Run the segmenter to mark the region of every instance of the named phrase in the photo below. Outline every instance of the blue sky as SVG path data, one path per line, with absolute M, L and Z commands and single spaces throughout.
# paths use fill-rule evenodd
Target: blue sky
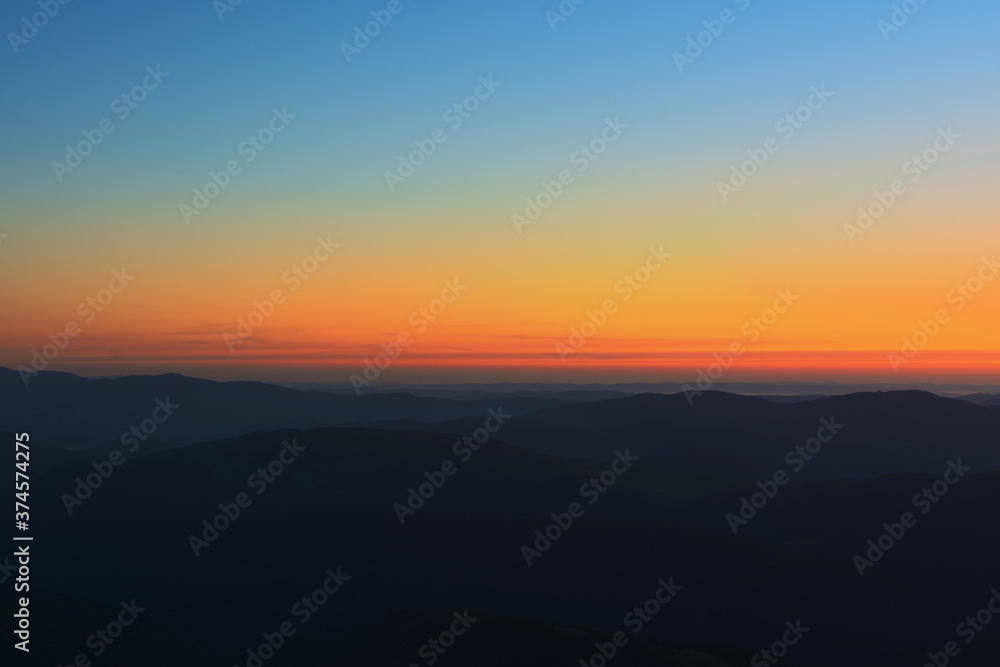
M 644 131 L 644 145 L 632 147 L 637 170 L 704 161 L 763 132 L 814 84 L 826 83 L 837 93 L 838 119 L 814 138 L 824 146 L 875 152 L 909 123 L 922 128 L 929 116 L 984 124 L 998 93 L 988 84 L 998 63 L 996 50 L 970 48 L 991 43 L 999 11 L 994 2 L 928 3 L 886 42 L 875 23 L 891 14 L 892 2 L 768 3 L 754 0 L 744 12 L 735 3 L 586 2 L 553 32 L 544 14 L 558 2 L 470 3 L 403 0 L 403 11 L 348 65 L 338 46 L 387 3 L 244 2 L 220 20 L 209 0 L 139 4 L 116 1 L 97 4 L 73 0 L 15 54 L 8 47 L 3 68 L 4 181 L 41 197 L 51 186 L 50 162 L 83 130 L 108 115 L 109 102 L 141 80 L 145 66 L 159 64 L 171 76 L 76 175 L 81 188 L 183 185 L 228 155 L 241 137 L 260 126 L 275 105 L 299 113 L 296 136 L 258 178 L 286 174 L 282 186 L 294 192 L 297 181 L 320 198 L 319 183 L 329 180 L 328 194 L 378 191 L 386 164 L 417 137 L 440 125 L 441 111 L 470 92 L 479 76 L 492 73 L 504 88 L 465 128 L 466 144 L 437 163 L 443 174 L 463 176 L 468 154 L 488 153 L 487 173 L 516 180 L 522 165 L 559 161 L 567 146 L 587 135 L 607 115 L 622 115 Z M 671 55 L 727 8 L 737 19 L 683 75 L 676 72 Z M 19 1 L 5 6 L 0 22 L 8 32 L 38 5 Z

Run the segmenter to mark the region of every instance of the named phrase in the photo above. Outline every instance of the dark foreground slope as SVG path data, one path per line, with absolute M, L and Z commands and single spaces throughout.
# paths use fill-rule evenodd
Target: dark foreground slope
M 248 664 L 248 652 L 287 621 L 294 632 L 266 665 L 339 664 L 431 664 L 425 645 L 450 627 L 455 612 L 479 618 L 436 663 L 443 665 L 579 665 L 619 630 L 631 637 L 614 665 L 746 665 L 757 652 L 781 639 L 789 622 L 808 629 L 782 662 L 803 665 L 913 665 L 958 637 L 955 624 L 987 604 L 1000 551 L 996 475 L 966 475 L 862 577 L 852 557 L 909 508 L 912 489 L 934 484 L 935 476 L 909 475 L 856 482 L 806 482 L 784 486 L 737 536 L 723 518 L 738 497 L 753 492 L 760 470 L 724 459 L 715 464 L 697 457 L 639 458 L 597 490 L 593 483 L 615 458 L 599 462 L 537 455 L 493 440 L 465 457 L 452 436 L 430 433 L 331 428 L 308 431 L 264 432 L 128 459 L 69 514 L 63 498 L 95 468 L 86 462 L 56 465 L 35 482 L 34 600 L 39 651 L 56 664 L 68 664 L 78 652 L 97 658 L 87 637 L 114 619 L 124 600 L 147 610 L 99 658 L 101 664 Z M 996 635 L 989 626 L 963 649 L 962 665 L 995 665 Z M 297 603 L 323 585 L 330 572 L 341 574 L 341 588 L 306 618 Z M 416 511 L 401 518 L 398 508 L 430 475 L 440 484 Z M 651 604 L 666 583 L 675 590 L 671 602 Z M 648 605 L 648 619 L 637 625 L 634 608 Z M 221 518 L 246 493 L 237 518 Z M 573 502 L 579 503 L 582 516 L 566 523 Z M 452 461 L 454 475 L 438 477 L 445 461 Z M 554 512 L 566 528 L 552 527 Z M 548 543 L 535 532 L 549 530 Z

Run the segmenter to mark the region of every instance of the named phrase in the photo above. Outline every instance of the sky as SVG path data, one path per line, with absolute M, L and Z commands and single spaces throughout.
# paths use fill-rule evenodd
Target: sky
M 223 379 L 401 382 L 488 381 L 688 381 L 702 372 L 735 380 L 996 382 L 999 375 L 996 177 L 1000 173 L 996 29 L 1000 8 L 995 2 L 779 2 L 715 0 L 700 3 L 410 0 L 341 3 L 185 0 L 154 3 L 15 0 L 0 10 L 6 45 L 0 47 L 0 186 L 4 200 L 0 225 L 0 365 L 98 375 L 173 372 Z

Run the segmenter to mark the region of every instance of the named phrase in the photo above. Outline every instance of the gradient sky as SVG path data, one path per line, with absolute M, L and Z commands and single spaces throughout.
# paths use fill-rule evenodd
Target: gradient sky
M 401 0 L 402 11 L 348 64 L 340 46 L 389 2 L 244 2 L 220 18 L 212 1 L 67 3 L 15 52 L 8 34 L 0 65 L 0 186 L 3 190 L 0 249 L 0 364 L 16 368 L 73 321 L 82 329 L 46 368 L 92 375 L 175 371 L 210 377 L 345 382 L 403 331 L 414 338 L 381 380 L 687 381 L 736 340 L 748 350 L 728 369 L 726 379 L 998 381 L 1000 355 L 996 351 L 1000 280 L 990 281 L 960 309 L 949 295 L 997 252 L 998 70 L 997 3 L 929 1 L 886 39 L 877 22 L 891 19 L 893 2 L 712 2 L 587 1 L 553 31 L 546 14 L 558 1 Z M 724 203 L 716 184 L 772 136 L 781 149 Z M 188 225 L 178 208 L 232 159 L 243 171 Z M 517 231 L 510 217 L 567 168 L 575 180 L 534 223 Z M 415 173 L 391 192 L 383 175 L 439 127 L 448 137 Z M 556 345 L 609 298 L 619 309 L 578 351 L 560 360 Z M 867 231 L 850 241 L 844 227 L 899 177 L 907 190 Z M 107 117 L 116 128 L 60 183 L 51 166 Z M 222 337 L 276 288 L 287 300 L 231 352 Z M 681 73 L 673 56 L 727 8 L 736 19 Z M 941 308 L 949 319 L 896 374 L 887 357 Z M 961 136 L 916 183 L 903 176 L 903 165 L 949 128 Z M 276 107 L 296 116 L 251 163 L 237 150 L 241 142 L 267 125 Z M 137 277 L 89 323 L 77 309 L 123 267 Z M 580 146 L 599 136 L 609 117 L 628 126 L 582 174 L 571 160 Z M 313 251 L 320 236 L 340 246 L 297 290 L 281 276 Z M 442 115 L 490 76 L 502 85 L 455 130 Z M 805 103 L 815 85 L 834 93 L 789 139 L 776 130 L 776 121 Z M 673 255 L 629 300 L 614 286 L 646 261 L 651 245 Z M 148 65 L 170 74 L 121 121 L 111 103 L 143 80 Z M 743 326 L 771 306 L 778 289 L 790 289 L 800 299 L 753 342 Z M 423 331 L 410 318 L 456 279 L 468 288 Z M 2 30 L 17 33 L 39 4 L 18 0 L 0 10 Z

